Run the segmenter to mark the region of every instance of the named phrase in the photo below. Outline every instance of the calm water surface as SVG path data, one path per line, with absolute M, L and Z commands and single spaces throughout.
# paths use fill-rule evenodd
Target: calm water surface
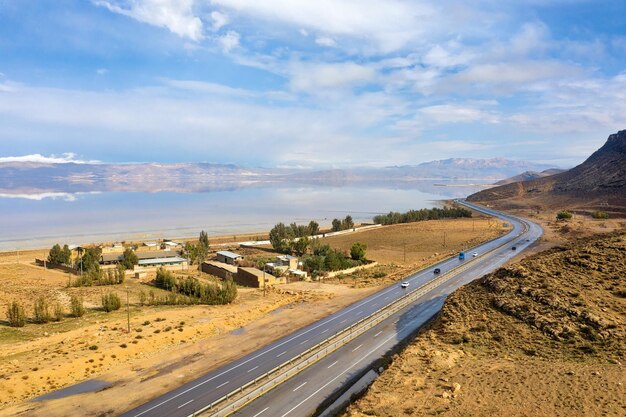
M 85 244 L 102 241 L 123 240 L 145 240 L 196 236 L 202 228 L 212 235 L 266 231 L 279 221 L 303 223 L 313 219 L 324 225 L 329 225 L 333 218 L 342 218 L 350 213 L 356 222 L 369 222 L 374 215 L 391 211 L 403 211 L 436 206 L 439 200 L 455 197 L 463 197 L 477 190 L 469 187 L 435 187 L 431 184 L 423 184 L 419 188 L 413 184 L 406 188 L 374 187 L 354 187 L 252 188 L 230 191 L 203 193 L 113 193 L 78 195 L 67 198 L 46 198 L 39 200 L 24 198 L 0 198 L 0 250 L 9 250 L 47 247 L 54 243 Z

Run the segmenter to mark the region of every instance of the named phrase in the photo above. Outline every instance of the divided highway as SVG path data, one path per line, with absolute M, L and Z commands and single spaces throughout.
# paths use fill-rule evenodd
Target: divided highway
M 124 414 L 123 417 L 162 416 L 187 417 L 251 381 L 262 376 L 278 365 L 294 357 L 362 319 L 403 297 L 410 290 L 421 286 L 434 279 L 433 268 L 441 269 L 440 276 L 448 274 L 451 278 L 422 296 L 406 308 L 399 311 L 264 395 L 252 401 L 232 415 L 256 417 L 273 416 L 280 417 L 313 415 L 322 403 L 352 380 L 370 369 L 374 362 L 412 333 L 439 311 L 446 297 L 458 287 L 496 269 L 540 237 L 543 230 L 534 223 L 459 200 L 458 202 L 476 210 L 495 216 L 512 225 L 512 230 L 506 235 L 476 247 L 468 249 L 466 259 L 451 258 L 410 276 L 404 280 L 410 283 L 407 290 L 395 284 L 223 367 L 203 376 Z M 471 257 L 475 251 L 477 257 Z

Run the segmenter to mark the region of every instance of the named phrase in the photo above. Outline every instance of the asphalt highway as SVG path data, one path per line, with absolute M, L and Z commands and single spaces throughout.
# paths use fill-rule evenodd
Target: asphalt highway
M 409 306 L 370 329 L 363 334 L 266 394 L 248 404 L 233 415 L 255 417 L 264 416 L 311 416 L 323 401 L 342 388 L 345 384 L 371 367 L 375 361 L 413 332 L 439 311 L 446 297 L 458 287 L 496 269 L 538 239 L 543 231 L 536 224 L 459 200 L 467 206 L 497 217 L 511 224 L 513 229 L 506 235 L 473 248 L 467 249 L 465 261 L 457 257 L 445 260 L 425 270 L 416 273 L 405 279 L 410 284 L 408 289 L 401 288 L 399 284 L 392 285 L 315 323 L 294 332 L 283 338 L 159 397 L 124 414 L 123 417 L 155 416 L 186 417 L 239 387 L 267 372 L 278 365 L 295 356 L 406 294 L 407 290 L 416 288 L 432 280 L 434 268 L 440 268 L 442 275 L 461 265 L 468 264 L 463 272 L 426 294 Z M 474 251 L 479 256 L 473 257 Z

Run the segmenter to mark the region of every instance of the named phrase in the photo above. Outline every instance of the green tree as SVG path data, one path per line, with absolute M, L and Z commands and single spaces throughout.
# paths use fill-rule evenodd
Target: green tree
M 71 315 L 76 318 L 81 317 L 85 314 L 85 310 L 82 297 L 76 296 L 77 295 L 72 295 L 70 301 L 70 305 Z
M 117 284 L 121 284 L 125 281 L 126 273 L 126 269 L 124 265 L 120 264 L 118 264 L 116 268 L 115 275 L 115 280 Z
M 341 221 L 341 226 L 342 230 L 346 230 L 354 228 L 354 223 L 352 217 L 349 215 L 348 214 L 342 222 Z
M 311 243 L 311 241 L 309 237 L 305 236 L 303 236 L 291 242 L 291 248 L 296 255 L 300 256 L 305 255 Z
M 352 259 L 358 261 L 365 261 L 366 259 L 366 253 L 367 245 L 364 243 L 357 242 L 352 245 L 352 246 L 350 250 L 350 254 Z
M 199 266 L 207 259 L 209 250 L 209 245 L 208 234 L 204 230 L 200 232 L 198 243 L 196 247 L 197 249 L 197 254 L 198 262 Z
M 59 244 L 56 244 L 50 249 L 48 257 L 48 262 L 55 263 L 62 263 L 61 260 L 63 256 L 62 254 L 62 250 Z
M 332 224 L 332 231 L 335 232 L 342 230 L 342 224 L 341 220 L 337 219 L 333 219 Z
M 23 327 L 26 322 L 26 318 L 23 306 L 19 303 L 17 301 L 13 301 L 7 308 L 7 314 L 6 312 L 7 319 L 9 326 L 14 327 Z
M 572 213 L 569 213 L 571 212 L 564 210 L 562 210 L 558 212 L 556 218 L 558 220 L 568 220 L 572 218 Z
M 319 223 L 318 223 L 315 221 L 311 220 L 309 223 L 308 228 L 309 235 L 313 236 L 314 235 L 318 234 L 320 230 Z
M 85 272 L 100 272 L 100 265 L 101 249 L 97 247 L 83 249 L 83 253 L 81 257 L 78 262 L 78 268 Z
M 127 270 L 131 270 L 133 269 L 136 264 L 137 266 L 139 261 L 138 257 L 135 252 L 130 248 L 126 248 L 123 254 L 123 259 L 122 257 L 121 265 Z
M 197 261 L 198 257 L 198 246 L 190 242 L 186 242 L 184 247 L 183 250 L 183 256 L 188 259 L 189 259 L 189 264 L 192 265 Z
M 269 239 L 272 246 L 276 251 L 283 253 L 287 253 L 290 249 L 290 242 L 294 237 L 292 229 L 287 227 L 282 223 L 277 223 L 271 230 L 269 234 Z
M 71 261 L 71 251 L 66 243 L 63 247 L 62 252 L 62 256 L 61 258 L 62 262 L 61 263 L 66 265 L 70 265 Z
M 40 324 L 47 323 L 51 320 L 51 316 L 49 310 L 49 306 L 47 300 L 42 296 L 35 301 L 34 308 L 33 322 Z

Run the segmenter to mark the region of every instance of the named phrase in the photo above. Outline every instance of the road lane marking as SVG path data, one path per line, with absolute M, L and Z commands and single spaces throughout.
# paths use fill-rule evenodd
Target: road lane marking
M 362 344 L 358 346 L 351 351 L 353 352 L 357 350 L 361 347 L 362 347 Z
M 247 371 L 247 373 L 251 372 L 258 368 L 259 367 L 258 365 L 254 367 Z
M 261 411 L 253 416 L 253 417 L 257 417 L 263 413 L 268 410 L 269 407 L 267 407 Z
M 363 310 L 360 311 L 355 314 L 359 315 L 363 313 Z
M 346 322 L 348 320 L 346 319 L 343 320 L 338 324 L 342 324 Z
M 328 328 L 326 329 L 321 332 L 322 334 L 328 331 L 330 329 Z
M 331 365 L 330 365 L 326 368 L 329 369 L 334 366 L 334 365 L 338 363 L 338 361 L 333 362 Z
M 380 335 L 383 331 L 382 330 L 380 331 L 374 335 L 374 339 L 375 338 Z
M 283 351 L 283 352 L 277 355 L 276 357 L 279 357 L 285 354 L 286 352 L 287 354 L 287 351 Z
M 189 404 L 194 401 L 193 399 L 189 401 L 179 406 L 178 405 L 178 409 L 179 409 Z
M 293 390 L 293 392 L 294 392 L 301 388 L 308 383 L 306 381 Z
M 224 386 L 229 383 L 229 381 L 225 381 L 227 382 L 221 384 L 214 389 L 216 389 L 220 388 Z
M 310 339 L 311 338 L 307 339 L 299 343 L 301 345 L 309 341 Z

